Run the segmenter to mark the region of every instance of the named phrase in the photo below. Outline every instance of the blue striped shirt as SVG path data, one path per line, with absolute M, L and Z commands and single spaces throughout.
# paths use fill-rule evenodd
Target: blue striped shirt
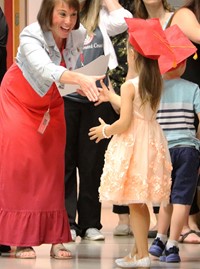
M 200 113 L 200 89 L 198 85 L 183 79 L 177 78 L 179 79 L 164 80 L 164 88 L 158 112 L 157 113 L 157 119 L 163 130 L 167 139 L 169 148 L 174 147 L 180 145 L 188 145 L 195 146 L 199 151 L 200 145 L 200 141 L 196 137 L 196 132 L 194 124 L 194 117 L 195 113 Z

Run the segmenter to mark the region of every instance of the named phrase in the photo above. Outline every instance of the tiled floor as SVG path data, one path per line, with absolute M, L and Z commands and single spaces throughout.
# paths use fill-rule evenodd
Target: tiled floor
M 106 240 L 101 242 L 93 242 L 79 239 L 78 237 L 75 243 L 66 244 L 66 247 L 72 251 L 74 258 L 70 260 L 57 260 L 49 258 L 50 245 L 44 245 L 35 248 L 37 255 L 37 259 L 33 260 L 25 260 L 15 259 L 12 252 L 9 256 L 4 256 L 0 257 L 0 269 L 75 269 L 117 269 L 114 263 L 115 258 L 122 257 L 129 253 L 134 239 L 132 236 L 115 237 L 111 234 L 113 229 L 117 223 L 117 216 L 111 212 L 111 207 L 107 206 L 103 206 L 102 215 L 102 222 L 105 227 L 101 231 L 105 234 Z M 173 269 L 171 268 L 188 269 L 188 268 L 195 269 L 200 268 L 200 245 L 184 244 L 180 244 L 180 253 L 182 262 L 178 264 L 170 264 L 162 263 L 155 259 L 152 259 L 152 268 L 156 269 L 161 268 L 166 268 Z M 152 239 L 150 239 L 148 244 L 150 244 Z

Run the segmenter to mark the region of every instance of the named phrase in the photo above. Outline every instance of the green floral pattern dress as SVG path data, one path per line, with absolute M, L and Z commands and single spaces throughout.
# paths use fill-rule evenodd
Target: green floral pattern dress
M 112 83 L 114 89 L 116 93 L 120 94 L 120 87 L 123 82 L 124 84 L 124 82 L 126 78 L 128 66 L 127 65 L 127 51 L 126 47 L 127 39 L 127 31 L 124 32 L 124 33 L 117 35 L 111 38 L 118 60 L 118 66 L 114 69 L 109 71 L 109 76 Z M 120 3 L 124 8 L 132 12 L 133 8 L 133 0 L 121 0 Z

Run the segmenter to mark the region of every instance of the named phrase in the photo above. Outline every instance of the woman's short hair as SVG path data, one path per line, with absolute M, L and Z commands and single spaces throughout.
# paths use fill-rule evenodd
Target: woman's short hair
M 41 4 L 40 9 L 37 15 L 37 19 L 43 31 L 51 31 L 53 13 L 55 6 L 57 3 L 62 2 L 66 4 L 71 8 L 74 8 L 77 12 L 77 21 L 74 27 L 74 29 L 78 29 L 80 25 L 80 19 L 79 15 L 80 9 L 79 1 L 77 0 L 43 0 Z

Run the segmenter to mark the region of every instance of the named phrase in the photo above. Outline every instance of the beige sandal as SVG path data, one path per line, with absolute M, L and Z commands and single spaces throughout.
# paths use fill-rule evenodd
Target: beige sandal
M 34 259 L 36 258 L 36 254 L 33 248 L 31 247 L 17 247 L 15 253 L 15 257 L 21 259 Z
M 50 254 L 51 257 L 57 259 L 71 259 L 72 257 L 71 251 L 69 251 L 69 250 L 65 248 L 63 244 L 54 244 L 56 245 L 52 245 L 51 249 Z M 67 256 L 61 256 L 63 255 L 59 253 L 63 251 L 65 252 L 69 255 Z

